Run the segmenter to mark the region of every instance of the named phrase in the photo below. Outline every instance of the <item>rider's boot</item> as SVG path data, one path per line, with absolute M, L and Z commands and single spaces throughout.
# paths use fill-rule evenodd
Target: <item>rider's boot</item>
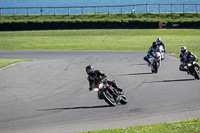
M 187 74 L 190 75 L 190 73 L 187 69 Z
M 185 68 L 183 68 L 182 71 L 186 71 L 189 76 L 190 72 Z
M 148 61 L 148 68 L 151 64 L 150 61 L 149 63 Z
M 146 55 L 144 58 L 144 60 L 148 62 L 148 68 L 151 64 L 151 63 Z

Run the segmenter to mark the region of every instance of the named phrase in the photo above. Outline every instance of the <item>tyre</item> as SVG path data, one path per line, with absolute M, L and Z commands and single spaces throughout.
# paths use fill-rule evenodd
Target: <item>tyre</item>
M 194 72 L 195 76 L 194 74 L 195 79 L 198 79 L 198 81 L 200 77 L 199 76 L 199 69 L 196 67 L 194 67 Z
M 158 71 L 158 67 L 157 62 L 154 62 L 154 68 L 156 74 Z
M 128 101 L 125 95 L 121 95 L 121 99 L 120 102 L 123 106 L 124 105 L 128 103 Z
M 114 98 L 113 95 L 112 96 L 109 92 L 105 92 L 105 90 L 102 94 L 105 101 L 111 106 L 116 106 L 116 103 Z
M 153 62 L 153 66 L 152 67 L 154 68 L 151 69 L 152 73 L 157 73 L 158 69 L 158 66 L 156 62 Z

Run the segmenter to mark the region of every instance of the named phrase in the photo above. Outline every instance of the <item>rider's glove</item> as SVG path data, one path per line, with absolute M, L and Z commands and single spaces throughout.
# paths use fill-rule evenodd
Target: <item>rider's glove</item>
M 90 84 L 89 91 L 93 90 L 93 89 L 95 86 L 94 82 L 91 86 Z

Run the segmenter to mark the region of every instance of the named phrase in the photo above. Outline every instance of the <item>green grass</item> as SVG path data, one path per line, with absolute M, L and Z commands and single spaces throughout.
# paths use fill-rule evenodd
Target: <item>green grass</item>
M 38 22 L 59 21 L 126 21 L 135 20 L 142 21 L 146 21 L 159 22 L 157 21 L 166 22 L 183 22 L 200 21 L 200 14 L 194 13 L 161 13 L 160 15 L 157 13 L 137 13 L 133 14 L 129 13 L 124 13 L 123 15 L 119 14 L 109 14 L 111 15 L 105 14 L 100 13 L 96 15 L 94 14 L 74 15 L 55 15 L 57 16 L 51 15 L 42 15 L 44 16 L 38 15 L 29 15 L 31 16 L 23 15 L 14 15 L 16 16 L 10 15 L 2 15 L 0 18 L 0 22 L 28 22 L 26 21 Z
M 167 52 L 180 52 L 180 47 L 184 45 L 188 47 L 188 49 L 194 53 L 200 58 L 200 29 L 151 29 L 137 30 L 129 29 L 131 30 L 125 29 L 118 29 L 116 30 L 62 30 L 40 31 L 16 31 L 0 32 L 0 49 L 3 50 L 109 50 L 132 51 L 148 51 L 148 49 L 151 45 L 153 41 L 155 41 L 157 37 L 161 37 L 165 44 L 167 48 Z
M 183 121 L 170 123 L 165 123 L 155 124 L 143 126 L 136 126 L 123 128 L 115 129 L 103 130 L 93 131 L 83 132 L 86 133 L 199 133 L 200 131 L 200 118 L 196 119 L 186 120 Z
M 0 68 L 2 68 L 15 63 L 23 61 L 28 61 L 31 59 L 0 59 Z

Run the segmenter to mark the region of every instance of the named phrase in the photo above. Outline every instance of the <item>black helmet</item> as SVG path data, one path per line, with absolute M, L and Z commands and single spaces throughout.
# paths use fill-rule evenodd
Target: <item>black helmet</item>
M 152 44 L 153 48 L 156 48 L 157 46 L 157 44 L 155 40 Z
M 181 52 L 184 53 L 185 53 L 187 49 L 186 46 L 182 46 L 180 49 Z
M 86 72 L 89 76 L 90 75 L 94 73 L 94 67 L 91 65 L 90 65 L 86 67 Z

